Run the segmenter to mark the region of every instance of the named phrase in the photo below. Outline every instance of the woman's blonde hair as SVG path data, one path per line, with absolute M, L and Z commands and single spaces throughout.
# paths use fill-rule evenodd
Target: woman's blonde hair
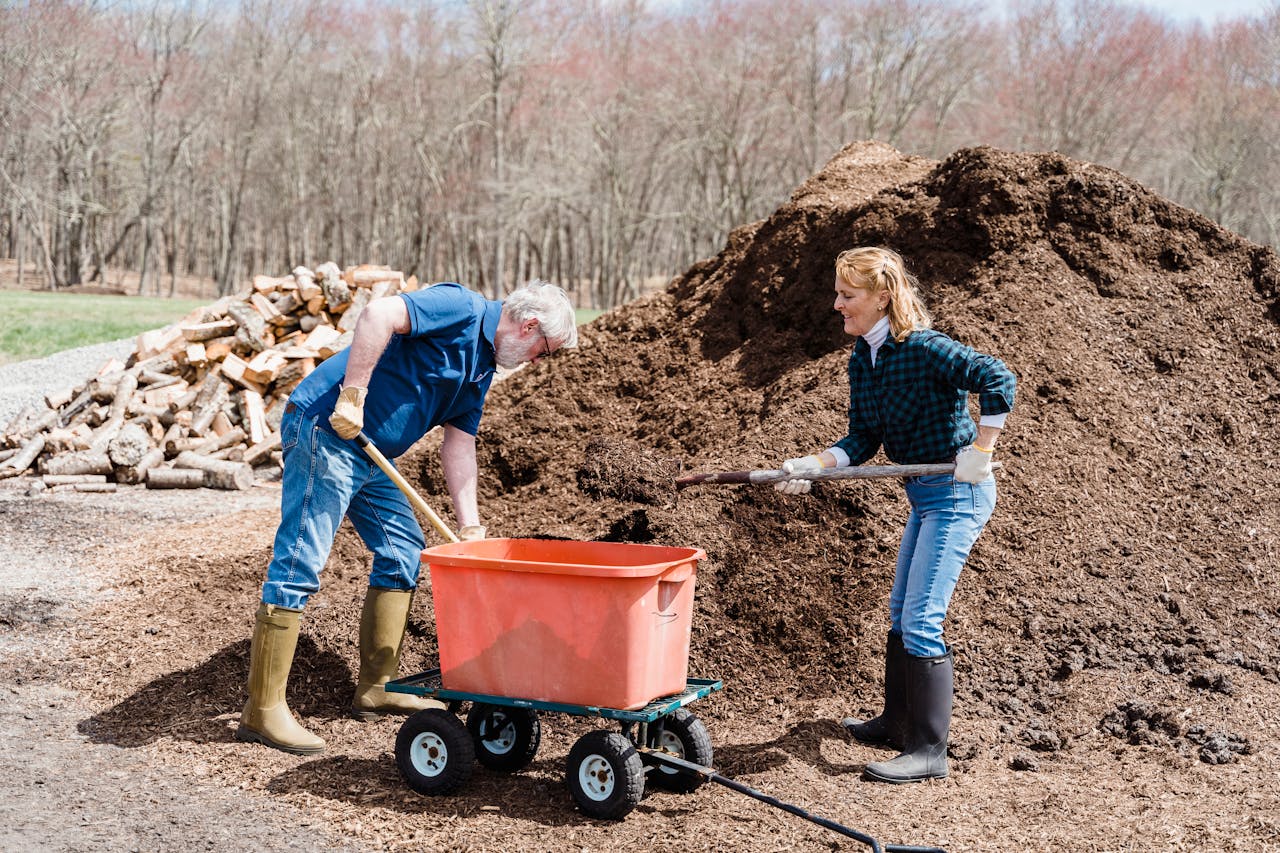
M 835 265 L 837 277 L 849 286 L 868 290 L 874 295 L 882 291 L 888 292 L 890 297 L 888 308 L 891 335 L 898 341 L 905 339 L 913 330 L 931 328 L 932 318 L 919 293 L 918 280 L 907 271 L 902 257 L 894 251 L 878 247 L 861 247 L 844 251 L 837 257 Z

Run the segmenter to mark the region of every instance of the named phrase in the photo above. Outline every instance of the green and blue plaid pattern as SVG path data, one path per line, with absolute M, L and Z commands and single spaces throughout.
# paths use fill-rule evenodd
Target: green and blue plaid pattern
M 1003 362 L 931 330 L 916 330 L 900 343 L 890 336 L 878 350 L 875 366 L 871 365 L 869 344 L 859 336 L 848 363 L 850 396 L 848 436 L 835 444 L 848 454 L 851 465 L 859 465 L 871 458 L 882 445 L 889 460 L 900 465 L 951 462 L 959 449 L 973 442 L 977 429 L 968 410 L 968 392 L 978 393 L 982 415 L 1010 413 L 1014 402 L 1016 378 Z

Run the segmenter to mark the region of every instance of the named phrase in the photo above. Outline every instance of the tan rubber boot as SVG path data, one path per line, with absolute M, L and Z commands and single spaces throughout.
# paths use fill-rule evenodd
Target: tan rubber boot
M 251 645 L 249 684 L 249 698 L 244 708 L 235 736 L 240 741 L 260 743 L 272 748 L 299 755 L 313 755 L 324 751 L 325 741 L 304 728 L 294 717 L 286 703 L 286 688 L 299 634 L 301 612 L 263 603 L 257 609 L 255 630 Z
M 366 721 L 388 714 L 409 714 L 431 708 L 446 708 L 445 703 L 410 694 L 387 692 L 383 686 L 397 674 L 401 649 L 413 595 L 412 591 L 392 590 L 369 587 L 362 610 L 360 633 L 360 671 L 351 709 L 353 717 Z

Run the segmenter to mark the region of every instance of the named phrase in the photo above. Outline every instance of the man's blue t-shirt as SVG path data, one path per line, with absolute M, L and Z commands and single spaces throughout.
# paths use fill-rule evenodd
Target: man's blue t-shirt
M 444 283 L 400 295 L 408 307 L 411 331 L 406 335 L 393 335 L 379 360 L 370 380 L 364 411 L 364 432 L 387 457 L 398 457 L 433 427 L 446 423 L 473 435 L 477 433 L 486 396 L 496 367 L 494 341 L 502 305 L 454 283 Z M 327 419 L 333 410 L 346 371 L 349 349 L 324 360 L 291 394 L 288 400 L 309 416 L 316 416 L 322 428 L 332 432 Z

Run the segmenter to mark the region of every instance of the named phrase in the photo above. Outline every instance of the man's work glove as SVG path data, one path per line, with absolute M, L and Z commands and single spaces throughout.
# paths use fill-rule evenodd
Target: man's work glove
M 788 459 L 783 463 L 781 470 L 788 474 L 809 474 L 819 472 L 825 467 L 819 456 L 815 454 L 803 457 Z M 774 484 L 775 489 L 785 494 L 796 495 L 809 493 L 811 489 L 811 481 L 806 479 L 796 479 L 781 481 Z
M 469 541 L 482 540 L 486 538 L 487 528 L 482 525 L 477 524 L 475 525 L 468 525 L 461 528 L 458 532 L 459 541 Z
M 344 439 L 353 439 L 363 428 L 363 408 L 368 389 L 355 386 L 343 387 L 330 417 L 329 422 L 335 433 Z
M 968 445 L 958 451 L 955 462 L 956 467 L 954 475 L 955 481 L 969 483 L 980 483 L 989 477 L 992 472 L 992 460 L 993 450 L 982 448 L 976 445 Z

